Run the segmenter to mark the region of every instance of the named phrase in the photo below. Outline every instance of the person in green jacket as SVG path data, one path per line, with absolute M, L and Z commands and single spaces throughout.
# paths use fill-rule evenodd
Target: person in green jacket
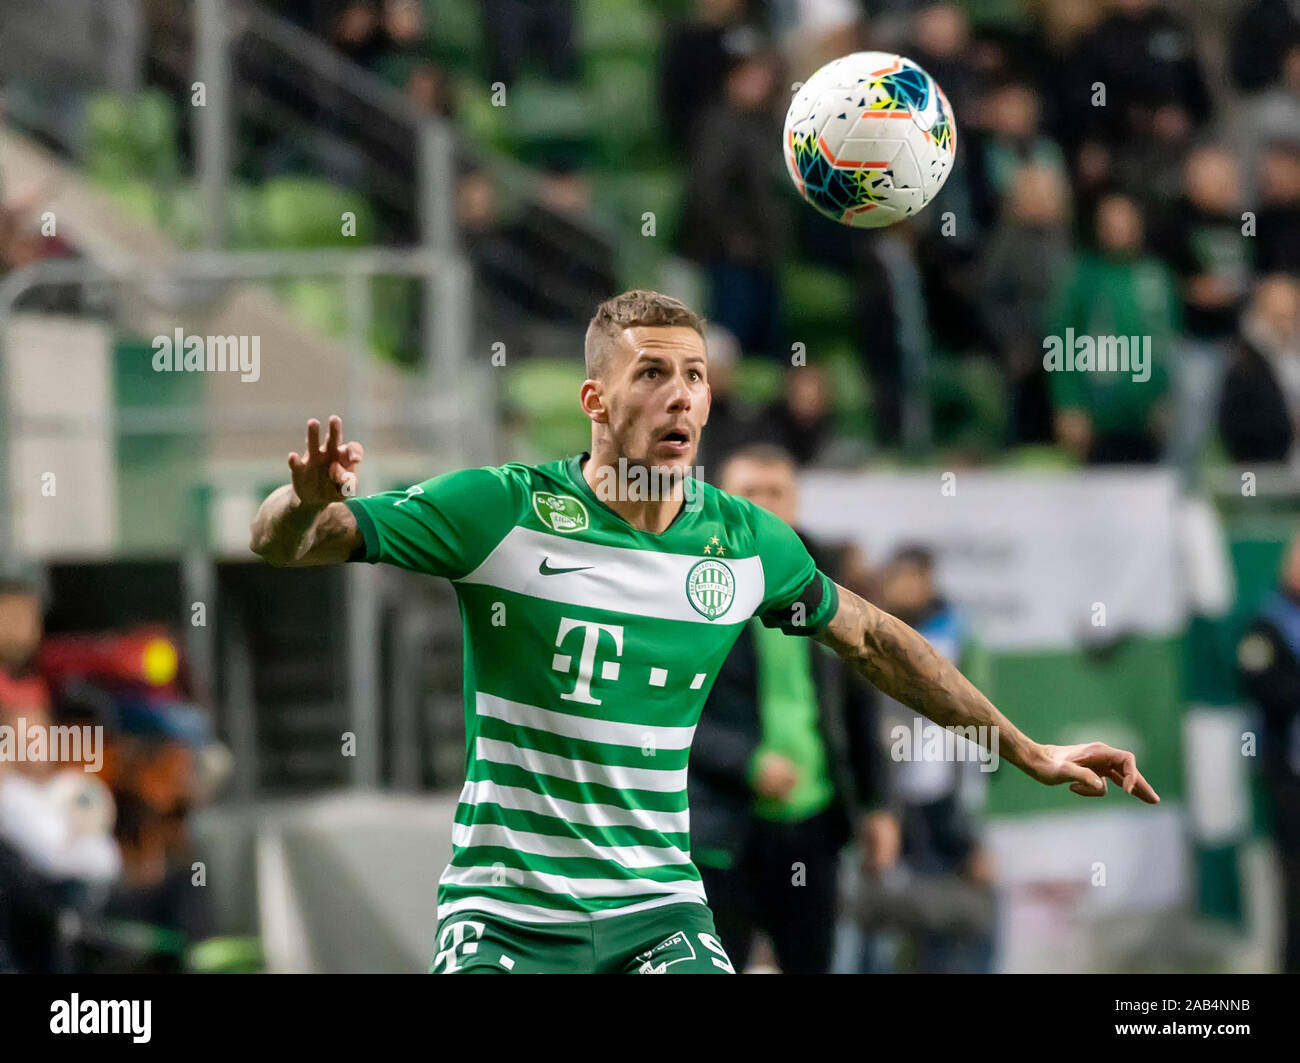
M 1053 316 L 1055 333 L 1045 338 L 1043 358 L 1055 410 L 1054 424 L 1057 441 L 1079 460 L 1094 464 L 1157 462 L 1168 419 L 1169 360 L 1174 353 L 1182 322 L 1175 282 L 1168 268 L 1145 251 L 1144 225 L 1136 203 L 1126 195 L 1112 194 L 1099 201 L 1095 217 L 1096 251 L 1080 254 L 1068 273 Z

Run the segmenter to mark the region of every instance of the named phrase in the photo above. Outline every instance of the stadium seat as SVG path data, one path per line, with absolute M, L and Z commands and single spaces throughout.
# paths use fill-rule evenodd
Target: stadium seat
M 171 100 L 160 90 L 149 90 L 130 95 L 102 92 L 93 93 L 86 103 L 85 118 L 84 161 L 87 172 L 98 181 L 130 179 L 151 181 L 157 184 L 174 182 L 180 173 L 175 107 Z
M 657 118 L 656 71 L 648 56 L 626 56 L 603 57 L 587 64 L 586 83 L 600 119 L 596 127 L 599 154 L 602 164 L 612 167 L 644 166 L 648 158 L 657 158 L 662 152 L 656 142 L 658 134 Z
M 228 245 L 233 248 L 255 248 L 265 246 L 266 239 L 260 230 L 258 218 L 260 191 L 256 187 L 242 183 L 234 183 L 229 188 L 227 235 Z M 203 211 L 197 182 L 190 181 L 179 184 L 167 199 L 167 215 L 164 223 L 170 235 L 185 247 L 196 247 L 201 244 L 203 233 Z
M 1007 425 L 1004 381 L 998 368 L 991 360 L 979 358 L 939 358 L 931 359 L 931 396 L 935 445 L 942 447 L 951 446 L 993 453 L 1001 452 Z
M 456 121 L 470 143 L 504 149 L 509 141 L 509 131 L 505 119 L 506 108 L 494 106 L 491 100 L 491 89 L 484 83 L 475 77 L 461 76 L 454 81 L 457 102 Z
M 584 55 L 646 55 L 657 51 L 660 37 L 660 24 L 655 14 L 636 0 L 579 0 L 579 45 Z
M 166 215 L 164 199 L 155 186 L 147 181 L 122 177 L 114 177 L 100 180 L 101 185 L 122 207 L 132 217 L 148 224 L 162 226 L 166 224 Z
M 586 422 L 576 414 L 576 385 L 574 367 L 571 361 L 542 358 L 534 358 L 518 363 L 505 379 L 505 398 L 524 413 L 527 423 L 526 434 L 530 444 L 537 452 L 550 458 L 576 453 L 587 448 L 590 442 L 590 429 Z
M 678 170 L 626 170 L 612 169 L 595 172 L 592 182 L 595 198 L 618 222 L 622 232 L 641 234 L 644 212 L 651 211 L 655 216 L 654 240 L 659 249 L 667 250 L 673 246 L 681 211 L 683 180 Z
M 734 388 L 738 397 L 756 406 L 763 406 L 780 396 L 782 388 L 783 365 L 763 358 L 750 357 L 740 359 L 735 366 L 734 375 Z
M 527 164 L 540 166 L 567 165 L 586 166 L 593 155 L 596 141 L 595 110 L 587 95 L 579 88 L 530 79 L 508 88 L 508 106 L 500 109 L 506 112 L 508 139 L 512 151 Z
M 841 437 L 868 440 L 872 437 L 872 419 L 868 399 L 868 388 L 864 370 L 860 361 L 851 345 L 844 344 L 827 352 L 822 361 L 828 372 L 836 434 Z
M 426 22 L 431 34 L 434 56 L 453 71 L 480 74 L 484 67 L 484 45 L 482 29 L 482 12 L 479 0 L 425 0 Z
M 787 332 L 793 341 L 803 342 L 812 356 L 818 351 L 843 344 L 850 334 L 854 295 L 852 283 L 846 275 L 837 271 L 797 261 L 782 264 L 779 278 L 786 315 Z
M 1013 468 L 1032 470 L 1065 470 L 1077 467 L 1077 462 L 1065 451 L 1059 447 L 1050 444 L 1020 445 L 1009 451 L 1004 463 Z
M 370 206 L 363 196 L 323 181 L 300 177 L 280 177 L 268 181 L 261 187 L 256 219 L 265 237 L 266 246 L 281 248 L 363 247 L 373 242 L 375 230 Z M 343 214 L 349 210 L 356 215 L 356 237 L 343 236 Z

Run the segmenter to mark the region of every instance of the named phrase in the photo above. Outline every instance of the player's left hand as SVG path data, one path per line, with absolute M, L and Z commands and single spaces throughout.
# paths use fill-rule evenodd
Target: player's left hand
M 1158 795 L 1137 769 L 1135 755 L 1130 752 L 1117 749 L 1098 742 L 1066 746 L 1042 745 L 1043 759 L 1032 775 L 1041 782 L 1052 786 L 1068 781 L 1071 792 L 1088 797 L 1100 797 L 1106 795 L 1108 779 L 1118 784 L 1128 793 L 1150 804 L 1160 803 Z

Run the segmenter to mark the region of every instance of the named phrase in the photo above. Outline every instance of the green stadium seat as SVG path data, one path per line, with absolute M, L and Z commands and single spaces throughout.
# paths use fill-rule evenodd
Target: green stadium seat
M 101 186 L 133 217 L 144 223 L 161 226 L 165 224 L 167 213 L 164 195 L 151 182 L 125 177 L 117 177 L 100 181 Z
M 425 0 L 426 20 L 432 39 L 434 57 L 454 71 L 480 74 L 484 67 L 484 44 L 482 28 L 482 10 L 479 0 Z
M 454 80 L 457 105 L 456 120 L 459 127 L 467 136 L 470 142 L 504 149 L 508 144 L 510 132 L 505 118 L 508 108 L 493 106 L 491 99 L 491 89 L 479 79 L 463 76 Z
M 645 55 L 658 52 L 661 24 L 655 13 L 636 0 L 579 0 L 578 29 L 579 48 L 585 56 L 600 54 Z
M 180 172 L 175 105 L 167 95 L 156 89 L 127 95 L 105 92 L 93 93 L 87 101 L 85 112 L 84 164 L 88 173 L 98 181 L 133 179 L 164 183 L 175 181 Z
M 655 216 L 655 242 L 664 251 L 672 247 L 679 222 L 683 199 L 683 182 L 681 172 L 674 170 L 622 170 L 612 169 L 593 173 L 592 183 L 595 201 L 610 213 L 625 232 L 641 234 L 644 212 L 651 211 Z
M 656 71 L 648 56 L 619 56 L 601 58 L 588 64 L 586 88 L 601 118 L 597 126 L 598 150 L 603 163 L 608 166 L 643 167 L 649 156 L 661 154 L 662 148 L 656 143 L 659 133 L 657 121 Z
M 260 231 L 258 218 L 260 190 L 254 186 L 236 182 L 229 189 L 227 236 L 228 246 L 239 249 L 257 248 L 265 245 L 265 237 Z M 167 199 L 168 208 L 166 222 L 167 232 L 183 246 L 190 248 L 201 246 L 203 236 L 203 212 L 198 184 L 191 181 L 179 184 Z
M 524 80 L 508 89 L 506 116 L 508 141 L 513 152 L 528 165 L 546 166 L 561 164 L 586 166 L 594 152 L 596 137 L 596 112 L 592 102 L 580 88 L 537 80 Z
M 735 367 L 734 374 L 734 389 L 738 397 L 756 406 L 764 406 L 781 395 L 784 368 L 781 364 L 762 358 L 740 358 Z
M 861 362 L 851 345 L 846 344 L 827 351 L 821 362 L 827 369 L 837 436 L 866 440 L 872 438 L 873 421 L 870 410 L 868 382 Z
M 257 222 L 263 232 L 266 246 L 290 249 L 365 246 L 373 242 L 374 227 L 371 206 L 362 195 L 320 180 L 301 177 L 280 177 L 266 182 L 260 189 Z M 349 210 L 356 215 L 356 237 L 343 236 L 343 214 Z
M 547 460 L 578 452 L 589 447 L 590 429 L 581 417 L 577 416 L 577 390 L 580 383 L 573 363 L 568 360 L 534 358 L 519 363 L 506 377 L 505 398 L 522 412 L 526 420 L 526 432 L 530 445 Z
M 1001 371 L 991 360 L 980 358 L 934 358 L 931 362 L 931 395 L 933 415 L 934 443 L 941 447 L 952 446 L 992 453 L 1001 452 L 1007 428 L 1005 389 Z
M 793 342 L 804 342 L 811 356 L 821 349 L 843 344 L 851 335 L 854 294 L 851 280 L 844 273 L 796 261 L 785 263 L 781 268 L 779 277 L 786 317 L 787 329 Z
M 293 313 L 306 325 L 329 336 L 341 336 L 346 332 L 348 323 L 342 282 L 332 279 L 293 279 L 284 281 L 277 286 L 283 300 Z
M 1066 470 L 1077 467 L 1077 462 L 1061 448 L 1050 444 L 1036 444 L 1013 447 L 1006 455 L 1005 464 L 1014 468 L 1030 470 Z

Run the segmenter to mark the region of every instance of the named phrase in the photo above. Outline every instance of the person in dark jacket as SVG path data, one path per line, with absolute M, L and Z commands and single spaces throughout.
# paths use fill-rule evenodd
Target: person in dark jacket
M 756 927 L 769 933 L 783 973 L 828 973 L 832 954 L 840 851 L 855 831 L 866 842 L 883 827 L 883 795 L 878 790 L 885 755 L 874 746 L 869 689 L 852 679 L 838 659 L 804 640 L 793 639 L 755 622 L 742 635 L 718 674 L 697 729 L 688 775 L 692 856 L 701 874 L 721 941 L 740 971 L 744 969 Z M 790 522 L 796 514 L 795 464 L 775 446 L 758 444 L 734 452 L 722 470 L 722 489 L 751 500 Z M 831 563 L 824 550 L 801 535 L 819 567 Z
M 703 265 L 708 276 L 710 319 L 735 334 L 745 355 L 779 356 L 782 348 L 778 262 L 786 244 L 789 185 L 781 152 L 772 148 L 779 143 L 780 126 L 772 105 L 783 84 L 777 57 L 750 38 L 739 39 L 725 79 L 723 100 L 704 111 L 693 125 L 681 232 L 683 253 Z
M 1292 541 L 1283 565 L 1279 587 L 1267 597 L 1238 644 L 1237 655 L 1240 681 L 1248 697 L 1258 706 L 1262 719 L 1260 759 L 1282 871 L 1284 903 L 1284 970 L 1288 973 L 1300 973 L 1300 533 Z
M 1300 417 L 1300 285 L 1290 276 L 1280 274 L 1264 278 L 1256 285 L 1226 378 L 1219 410 L 1219 431 L 1225 447 L 1234 462 L 1286 462 L 1292 450 Z

